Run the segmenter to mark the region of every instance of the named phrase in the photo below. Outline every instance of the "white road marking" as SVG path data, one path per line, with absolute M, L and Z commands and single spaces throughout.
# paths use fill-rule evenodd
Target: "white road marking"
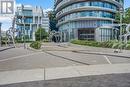
M 25 55 L 17 56 L 16 57 L 8 58 L 0 60 L 0 62 L 4 62 L 10 60 L 18 59 L 24 57 L 33 56 L 31 55 L 40 54 L 44 52 L 36 52 L 38 53 L 33 53 Z
M 108 57 L 106 56 L 104 56 L 108 63 L 111 64 L 112 64 Z

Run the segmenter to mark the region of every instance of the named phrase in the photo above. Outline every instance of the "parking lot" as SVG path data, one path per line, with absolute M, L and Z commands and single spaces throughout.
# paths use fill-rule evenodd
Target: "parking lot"
M 59 67 L 74 66 L 87 65 L 91 65 L 108 64 L 117 64 L 130 63 L 130 59 L 128 58 L 119 57 L 115 56 L 102 55 L 92 54 L 86 54 L 82 53 L 82 51 L 87 53 L 88 52 L 105 52 L 105 50 L 107 54 L 108 51 L 112 49 L 108 49 L 102 48 L 102 50 L 99 48 L 93 48 L 81 46 L 74 46 L 66 44 L 61 44 L 49 43 L 45 43 L 42 45 L 42 49 L 39 51 L 34 51 L 26 49 L 25 49 L 22 47 L 9 49 L 4 51 L 0 52 L 0 69 L 1 73 L 3 71 L 23 70 L 31 69 L 42 68 L 46 68 Z M 74 51 L 79 51 L 79 53 L 77 52 Z

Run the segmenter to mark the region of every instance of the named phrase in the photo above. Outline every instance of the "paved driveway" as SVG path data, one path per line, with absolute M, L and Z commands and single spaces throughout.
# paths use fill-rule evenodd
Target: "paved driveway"
M 21 47 L 19 48 L 15 48 L 0 52 L 0 71 L 5 71 L 25 69 L 31 69 L 40 68 L 60 67 L 71 66 L 88 65 L 106 64 L 111 64 L 126 63 L 130 63 L 130 59 L 128 58 L 124 58 L 112 56 L 100 55 L 90 54 L 76 53 L 74 52 L 75 50 L 87 52 L 92 51 L 98 51 L 99 49 L 99 52 L 102 51 L 102 50 L 107 52 L 111 50 L 111 49 L 98 48 L 94 48 L 88 47 L 89 48 L 82 46 L 74 46 L 67 44 L 62 44 L 48 43 L 44 43 L 42 47 L 42 51 L 38 52 L 30 51 L 31 50 L 26 50 Z

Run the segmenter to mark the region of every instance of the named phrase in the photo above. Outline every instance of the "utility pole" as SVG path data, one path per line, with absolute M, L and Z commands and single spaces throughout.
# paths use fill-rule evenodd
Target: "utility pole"
M 2 35 L 1 32 L 2 34 L 1 29 L 2 23 L 0 21 L 0 48 L 2 45 Z

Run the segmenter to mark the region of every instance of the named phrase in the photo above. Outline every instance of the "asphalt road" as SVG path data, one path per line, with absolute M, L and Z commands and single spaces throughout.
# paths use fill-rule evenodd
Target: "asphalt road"
M 72 49 L 72 46 L 63 46 L 65 45 L 60 46 L 56 44 L 52 43 L 48 43 L 50 44 L 44 44 L 42 49 L 45 51 L 40 52 L 36 52 L 28 50 L 23 49 L 22 47 L 18 48 L 15 48 L 0 52 L 0 72 L 3 71 L 21 70 L 22 69 L 24 70 L 29 69 L 42 68 L 59 67 L 72 66 L 85 65 L 89 65 L 106 64 L 111 64 L 126 63 L 130 63 L 130 59 L 128 58 L 124 58 L 101 55 L 96 55 L 88 54 L 76 53 L 71 50 L 88 50 L 91 48 L 87 49 L 88 48 L 83 49 L 80 47 L 75 48 L 74 46 Z M 97 48 L 96 50 L 98 50 Z M 94 49 L 93 51 L 95 51 Z
M 107 75 L 93 76 L 83 77 L 75 78 L 61 79 L 57 80 L 43 81 L 30 82 L 22 83 L 15 84 L 5 85 L 1 85 L 0 87 L 130 87 L 130 74 L 110 74 L 112 75 Z

